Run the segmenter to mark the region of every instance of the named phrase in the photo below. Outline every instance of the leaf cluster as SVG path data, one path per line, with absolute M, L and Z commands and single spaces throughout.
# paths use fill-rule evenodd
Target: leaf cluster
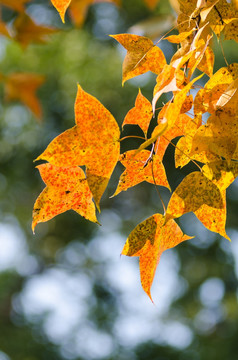
M 229 3 L 225 0 L 179 0 L 180 10 L 177 22 L 178 34 L 164 37 L 155 44 L 147 37 L 130 34 L 110 35 L 127 50 L 122 69 L 122 84 L 135 77 L 150 71 L 157 75 L 152 102 L 145 98 L 139 89 L 134 105 L 125 117 L 122 126 L 138 125 L 144 135 L 140 146 L 120 154 L 120 143 L 128 138 L 122 137 L 118 124 L 113 116 L 97 99 L 86 92 L 79 85 L 75 103 L 75 126 L 56 137 L 36 160 L 44 160 L 48 162 L 37 167 L 46 186 L 36 201 L 33 212 L 33 231 L 38 223 L 47 221 L 71 208 L 90 221 L 97 222 L 96 207 L 100 212 L 100 201 L 118 161 L 126 168 L 120 177 L 114 196 L 144 181 L 154 185 L 167 187 L 171 191 L 163 163 L 164 154 L 168 146 L 176 137 L 180 137 L 175 149 L 175 167 L 183 167 L 191 161 L 196 165 L 197 169 L 186 176 L 172 193 L 166 209 L 162 199 L 164 214 L 154 214 L 138 225 L 130 234 L 122 251 L 123 255 L 139 257 L 142 287 L 151 299 L 151 287 L 158 262 L 163 251 L 191 238 L 191 236 L 185 235 L 174 220 L 189 212 L 193 212 L 206 228 L 228 239 L 225 229 L 226 221 L 226 190 L 238 175 L 238 108 L 238 63 L 228 64 L 213 74 L 214 55 L 211 45 L 212 38 L 216 36 L 219 40 L 222 33 L 225 39 L 238 39 L 238 13 L 236 1 Z M 17 98 L 30 107 L 36 115 L 40 115 L 40 108 L 34 93 L 43 80 L 32 75 L 12 74 L 5 79 L 6 93 L 9 99 Z M 15 37 L 24 47 L 32 40 L 42 41 L 42 37 L 54 30 L 36 26 L 22 10 L 23 4 L 28 1 L 23 0 L 15 10 L 21 12 L 15 23 L 17 31 Z M 76 13 L 82 14 L 93 1 L 59 0 L 51 0 L 63 20 L 68 6 L 73 20 Z M 179 46 L 168 64 L 163 52 L 158 45 L 163 39 Z M 163 94 L 172 94 L 169 101 L 159 108 L 157 104 Z M 29 81 L 31 87 L 17 95 L 24 81 Z M 209 78 L 204 87 L 197 83 L 205 73 Z M 157 123 L 151 134 L 149 128 L 152 118 L 156 118 Z M 145 1 L 152 8 L 158 1 Z M 195 70 L 199 70 L 201 75 L 194 77 Z M 196 96 L 192 90 L 199 87 Z M 205 123 L 204 116 L 210 114 Z M 25 78 L 31 76 L 31 80 Z

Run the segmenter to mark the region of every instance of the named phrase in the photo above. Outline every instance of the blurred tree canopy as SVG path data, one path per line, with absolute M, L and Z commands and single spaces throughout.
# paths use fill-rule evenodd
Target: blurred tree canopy
M 31 229 L 32 207 L 42 185 L 33 161 L 45 148 L 54 137 L 74 124 L 73 106 L 78 82 L 87 91 L 99 99 L 121 124 L 125 115 L 134 103 L 139 85 L 147 99 L 151 97 L 155 77 L 152 73 L 143 75 L 140 80 L 134 79 L 121 88 L 121 65 L 124 53 L 107 34 L 130 32 L 148 36 L 155 40 L 173 27 L 176 21 L 176 1 L 160 1 L 152 11 L 143 0 L 124 0 L 119 7 L 112 3 L 96 3 L 90 6 L 81 27 L 76 27 L 67 11 L 65 25 L 61 21 L 59 15 L 48 0 L 19 1 L 25 10 L 24 16 L 30 17 L 38 26 L 57 30 L 47 35 L 46 43 L 31 42 L 26 45 L 20 43 L 16 27 L 19 10 L 0 0 L 2 23 L 7 24 L 7 29 L 1 29 L 0 46 L 0 79 L 19 73 L 29 73 L 44 77 L 44 82 L 35 89 L 42 111 L 42 116 L 37 117 L 19 98 L 8 99 L 4 82 L 0 83 L 0 132 L 0 306 L 0 360 L 89 359 L 122 360 L 174 360 L 233 360 L 237 356 L 238 316 L 237 296 L 238 274 L 237 183 L 232 184 L 228 191 L 228 233 L 233 240 L 231 244 L 205 229 L 193 215 L 187 214 L 179 221 L 188 234 L 196 234 L 196 238 L 167 253 L 162 257 L 159 273 L 154 282 L 155 306 L 146 298 L 140 286 L 137 262 L 119 257 L 126 237 L 138 222 L 158 211 L 159 201 L 155 189 L 144 183 L 130 190 L 130 196 L 124 193 L 114 199 L 109 199 L 115 190 L 112 178 L 103 197 L 102 206 L 103 211 L 99 217 L 102 227 L 88 222 L 72 211 L 58 216 L 47 223 L 41 224 L 33 236 Z M 170 145 L 166 152 L 166 168 L 171 185 L 174 189 L 181 178 L 191 170 L 192 164 L 174 173 L 174 165 L 170 159 L 175 149 Z M 227 40 L 222 46 L 229 63 L 237 60 L 237 45 Z M 213 46 L 216 56 L 215 70 L 225 65 L 221 47 L 214 39 Z M 174 46 L 165 41 L 163 51 L 169 59 L 173 56 Z M 119 165 L 113 176 L 118 177 L 122 170 Z M 168 201 L 169 194 L 166 189 L 161 192 Z M 122 145 L 122 151 L 127 150 L 127 145 Z M 126 129 L 125 136 L 130 134 L 130 129 Z

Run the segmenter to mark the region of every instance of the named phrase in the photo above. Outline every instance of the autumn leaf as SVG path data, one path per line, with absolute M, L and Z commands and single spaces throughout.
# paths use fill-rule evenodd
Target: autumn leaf
M 180 34 L 176 35 L 171 35 L 167 37 L 164 38 L 164 40 L 167 40 L 172 43 L 178 44 L 180 43 L 189 37 L 194 31 L 194 29 L 189 30 L 191 31 L 181 32 Z
M 174 95 L 173 101 L 171 101 L 166 110 L 164 115 L 164 119 L 168 124 L 168 128 L 167 130 L 172 127 L 175 123 L 177 119 L 180 114 L 182 107 L 187 97 L 187 95 L 188 91 L 192 88 L 193 84 L 203 76 L 203 74 L 201 74 L 201 75 L 195 78 L 191 81 L 181 90 L 176 92 L 175 97 Z M 155 109 L 156 102 L 157 100 L 157 96 L 155 96 L 152 101 L 153 109 Z
M 143 96 L 140 90 L 139 90 L 135 103 L 135 107 L 132 108 L 127 114 L 123 122 L 122 127 L 127 124 L 133 124 L 137 125 L 141 128 L 145 135 L 146 137 L 147 132 L 152 116 L 152 108 L 151 104 L 147 98 Z
M 193 138 L 197 130 L 202 124 L 202 116 L 196 116 L 186 124 L 183 129 L 183 134 L 184 136 L 180 138 L 176 145 L 174 158 L 176 167 L 182 167 L 188 164 L 190 160 L 194 160 L 198 161 L 202 163 L 206 163 L 217 160 L 217 156 L 209 152 L 203 151 L 196 154 L 191 155 L 192 144 L 193 142 Z
M 225 190 L 221 189 L 204 175 L 203 173 L 197 171 L 191 173 L 185 177 L 173 193 L 168 205 L 165 218 L 166 222 L 171 219 L 177 218 L 188 212 L 193 212 L 206 228 L 214 232 L 218 233 L 225 238 L 229 239 L 225 231 L 226 217 L 226 203 Z
M 56 32 L 57 30 L 51 27 L 40 25 L 35 24 L 31 18 L 25 13 L 21 13 L 16 19 L 14 22 L 14 28 L 15 32 L 14 39 L 20 43 L 23 47 L 24 48 L 28 46 L 31 42 L 42 43 L 46 42 L 48 38 L 48 36 Z
M 65 15 L 66 11 L 69 6 L 69 5 L 71 2 L 71 0 L 51 0 L 51 1 L 53 5 L 59 13 L 62 21 L 64 24 L 65 20 Z
M 41 155 L 35 160 L 46 160 L 54 165 L 67 167 L 76 166 L 86 166 L 86 175 L 88 183 L 98 209 L 100 200 L 105 190 L 112 173 L 120 155 L 120 147 L 119 143 L 120 133 L 119 128 L 114 118 L 108 110 L 94 97 L 86 93 L 78 84 L 78 90 L 75 103 L 75 118 L 76 126 L 64 132 L 55 138 Z
M 121 34 L 117 35 L 109 35 L 120 43 L 127 51 L 127 53 L 123 63 L 123 68 L 122 85 L 126 81 L 134 77 L 142 74 L 148 71 L 151 71 L 157 74 L 161 72 L 166 63 L 164 55 L 161 49 L 153 44 L 153 42 L 148 38 L 142 36 L 127 34 Z
M 234 154 L 236 150 L 237 146 L 238 132 L 238 93 L 236 92 L 230 99 L 228 102 L 221 107 L 213 114 L 208 118 L 207 123 L 199 128 L 196 133 L 193 139 L 191 154 L 196 154 L 202 151 L 208 151 L 212 153 L 223 157 L 228 160 L 234 158 Z
M 57 167 L 48 163 L 37 166 L 42 178 L 46 185 L 45 189 L 41 193 L 34 204 L 33 215 L 32 230 L 34 231 L 36 225 L 41 222 L 45 222 L 51 219 L 57 215 L 71 209 L 75 211 L 87 219 L 93 222 L 97 222 L 95 211 L 95 206 L 92 200 L 92 194 L 90 190 L 84 173 L 82 169 L 78 167 Z
M 2 79 L 5 83 L 5 99 L 8 101 L 12 101 L 16 100 L 20 101 L 30 109 L 37 118 L 41 119 L 42 115 L 42 110 L 41 105 L 37 97 L 36 93 L 38 88 L 42 85 L 45 80 L 44 76 L 38 74 L 22 73 L 13 73 L 7 76 Z
M 164 217 L 160 214 L 155 214 L 138 225 L 136 227 L 131 233 L 128 238 L 122 251 L 122 255 L 133 256 L 139 256 L 140 270 L 142 288 L 152 301 L 151 292 L 151 287 L 157 266 L 159 262 L 161 254 L 166 250 L 174 247 L 184 241 L 192 238 L 192 237 L 185 235 L 175 221 L 171 220 L 164 225 Z
M 170 189 L 167 179 L 164 167 L 161 161 L 157 155 L 154 155 L 150 161 L 150 151 L 146 150 L 141 151 L 140 153 L 136 154 L 134 150 L 130 150 L 121 155 L 119 160 L 123 165 L 126 169 L 120 177 L 118 185 L 116 190 L 113 196 L 115 196 L 121 192 L 126 190 L 144 181 L 157 185 L 165 186 Z
M 179 136 L 185 135 L 184 134 L 184 132 L 187 125 L 191 124 L 192 119 L 187 115 L 185 114 L 180 114 L 176 122 L 173 127 L 172 127 L 160 137 L 157 141 L 156 146 L 155 144 L 156 153 L 162 161 L 165 152 L 168 146 L 173 139 Z M 156 127 L 154 131 L 156 134 Z M 153 134 L 152 132 L 152 136 L 153 138 Z
M 24 5 L 29 2 L 32 0 L 29 0 L 0 0 L 0 4 L 1 4 L 5 6 L 10 8 L 19 12 L 23 12 L 24 10 Z

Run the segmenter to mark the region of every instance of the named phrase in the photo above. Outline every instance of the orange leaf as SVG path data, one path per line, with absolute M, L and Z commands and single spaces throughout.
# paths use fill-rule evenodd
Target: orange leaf
M 24 73 L 13 73 L 4 78 L 5 82 L 5 96 L 7 101 L 18 100 L 20 101 L 30 109 L 37 118 L 42 118 L 42 111 L 41 106 L 37 97 L 36 94 L 37 89 L 41 86 L 45 79 L 43 75 Z
M 184 135 L 184 133 L 186 125 L 191 124 L 192 119 L 187 115 L 185 114 L 180 114 L 176 122 L 173 127 L 172 127 L 167 131 L 158 139 L 156 144 L 155 147 L 156 152 L 161 160 L 162 160 L 165 152 L 172 139 L 176 138 L 178 136 Z M 154 134 L 154 133 L 152 133 L 152 138 Z M 155 132 L 156 132 L 156 127 L 154 131 Z
M 127 34 L 121 34 L 117 35 L 110 35 L 115 39 L 127 50 L 127 53 L 123 63 L 123 76 L 122 85 L 129 79 L 142 74 L 148 71 L 151 71 L 157 74 L 161 72 L 166 63 L 164 55 L 161 49 L 153 44 L 153 42 L 148 38 L 142 36 Z
M 125 191 L 129 188 L 134 186 L 144 181 L 154 184 L 164 186 L 170 189 L 167 179 L 164 167 L 161 161 L 157 155 L 153 155 L 153 160 L 149 161 L 150 157 L 150 151 L 144 150 L 137 154 L 135 154 L 135 150 L 130 150 L 121 155 L 120 161 L 126 169 L 120 177 L 118 185 L 116 190 L 113 196 L 115 196 L 121 192 L 121 191 Z
M 47 186 L 46 187 L 39 196 L 34 204 L 32 228 L 34 233 L 35 226 L 39 223 L 48 221 L 59 214 L 71 209 L 75 211 L 87 219 L 93 222 L 97 222 L 95 211 L 95 206 L 92 200 L 92 194 L 90 190 L 84 173 L 82 169 L 78 167 L 64 168 L 66 167 L 57 167 L 50 164 L 44 164 L 37 166 L 43 180 Z
M 29 3 L 27 2 L 32 1 L 30 0 L 0 0 L 0 4 L 1 4 L 10 8 L 19 12 L 25 11 L 24 10 L 24 4 Z
M 35 24 L 31 18 L 25 13 L 23 13 L 18 16 L 14 22 L 15 34 L 14 38 L 17 41 L 25 48 L 28 44 L 32 42 L 43 43 L 47 41 L 48 35 L 49 35 L 57 31 L 57 30 L 50 27 Z
M 136 227 L 131 233 L 128 238 L 122 251 L 122 255 L 133 256 L 139 256 L 141 281 L 143 289 L 150 298 L 152 300 L 150 291 L 156 269 L 163 251 L 174 247 L 184 241 L 192 238 L 182 233 L 181 229 L 174 220 L 170 220 L 168 223 L 164 224 L 164 217 L 160 214 L 155 214 L 138 225 Z
M 188 212 L 193 212 L 206 228 L 214 232 L 216 232 L 228 239 L 229 239 L 225 231 L 226 215 L 226 205 L 225 190 L 219 188 L 201 172 L 193 172 L 186 176 L 173 193 L 168 205 L 166 215 L 166 221 L 175 218 L 177 218 Z
M 119 128 L 114 118 L 108 110 L 94 97 L 83 91 L 83 90 L 78 84 L 78 91 L 75 103 L 75 121 L 77 125 L 58 136 L 52 141 L 46 149 L 36 160 L 47 160 L 52 164 L 58 166 L 63 166 L 67 167 L 79 165 L 85 165 L 87 179 L 98 209 L 101 196 L 105 190 L 112 173 L 120 155 L 120 147 L 119 143 L 120 133 Z
M 127 114 L 123 122 L 122 127 L 127 124 L 135 124 L 139 126 L 142 130 L 146 136 L 147 132 L 152 116 L 152 108 L 151 104 L 147 98 L 143 96 L 140 89 L 135 102 L 135 107 L 130 110 Z
M 65 20 L 65 13 L 71 2 L 71 0 L 51 0 L 51 1 L 53 5 L 59 13 L 62 21 L 64 24 Z

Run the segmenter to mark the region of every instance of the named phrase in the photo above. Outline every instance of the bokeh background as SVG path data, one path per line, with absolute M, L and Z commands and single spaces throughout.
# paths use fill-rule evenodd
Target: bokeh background
M 151 36 L 154 41 L 175 25 L 176 13 L 167 0 L 161 1 L 154 11 L 150 11 L 141 0 L 123 0 L 121 8 L 109 3 L 99 3 L 91 6 L 81 28 L 75 28 L 67 13 L 65 26 L 61 21 L 57 12 L 48 0 L 32 0 L 26 6 L 27 12 L 36 23 L 57 27 L 60 31 L 50 36 L 46 44 L 30 44 L 25 50 L 16 41 L 0 36 L 0 73 L 5 74 L 21 72 L 44 74 L 46 80 L 37 93 L 43 107 L 43 119 L 39 122 L 29 110 L 19 102 L 5 103 L 4 88 L 0 84 L 0 278 L 0 360 L 113 360 L 233 360 L 238 359 L 238 208 L 237 181 L 231 185 L 227 194 L 228 206 L 227 233 L 232 238 L 232 243 L 208 231 L 191 213 L 184 216 L 178 221 L 183 231 L 195 238 L 163 253 L 152 288 L 153 305 L 140 286 L 138 259 L 119 256 L 128 235 L 137 224 L 154 213 L 163 211 L 154 186 L 147 184 L 141 184 L 114 198 L 108 198 L 113 194 L 122 168 L 118 165 L 102 200 L 102 212 L 98 216 L 101 227 L 87 221 L 72 211 L 58 216 L 47 223 L 38 224 L 35 236 L 30 229 L 33 204 L 44 185 L 33 162 L 55 136 L 74 125 L 74 102 L 78 83 L 88 92 L 98 98 L 112 113 L 120 125 L 129 108 L 133 107 L 139 86 L 145 96 L 151 100 L 155 77 L 152 73 L 128 81 L 122 89 L 121 82 L 121 66 L 125 53 L 108 34 L 128 32 Z M 184 175 L 193 169 L 191 165 L 175 172 L 173 158 L 174 146 L 169 146 L 164 161 L 172 189 L 176 187 Z M 230 40 L 222 44 L 229 63 L 237 60 L 237 45 Z M 219 45 L 214 39 L 213 44 L 216 57 L 215 70 L 226 65 Z M 17 14 L 2 6 L 2 18 L 11 26 Z M 159 43 L 169 61 L 174 51 L 173 46 L 164 41 Z M 139 140 L 122 143 L 122 151 L 139 146 Z M 132 126 L 128 126 L 122 135 L 141 134 Z M 159 188 L 166 204 L 170 196 L 167 189 Z

